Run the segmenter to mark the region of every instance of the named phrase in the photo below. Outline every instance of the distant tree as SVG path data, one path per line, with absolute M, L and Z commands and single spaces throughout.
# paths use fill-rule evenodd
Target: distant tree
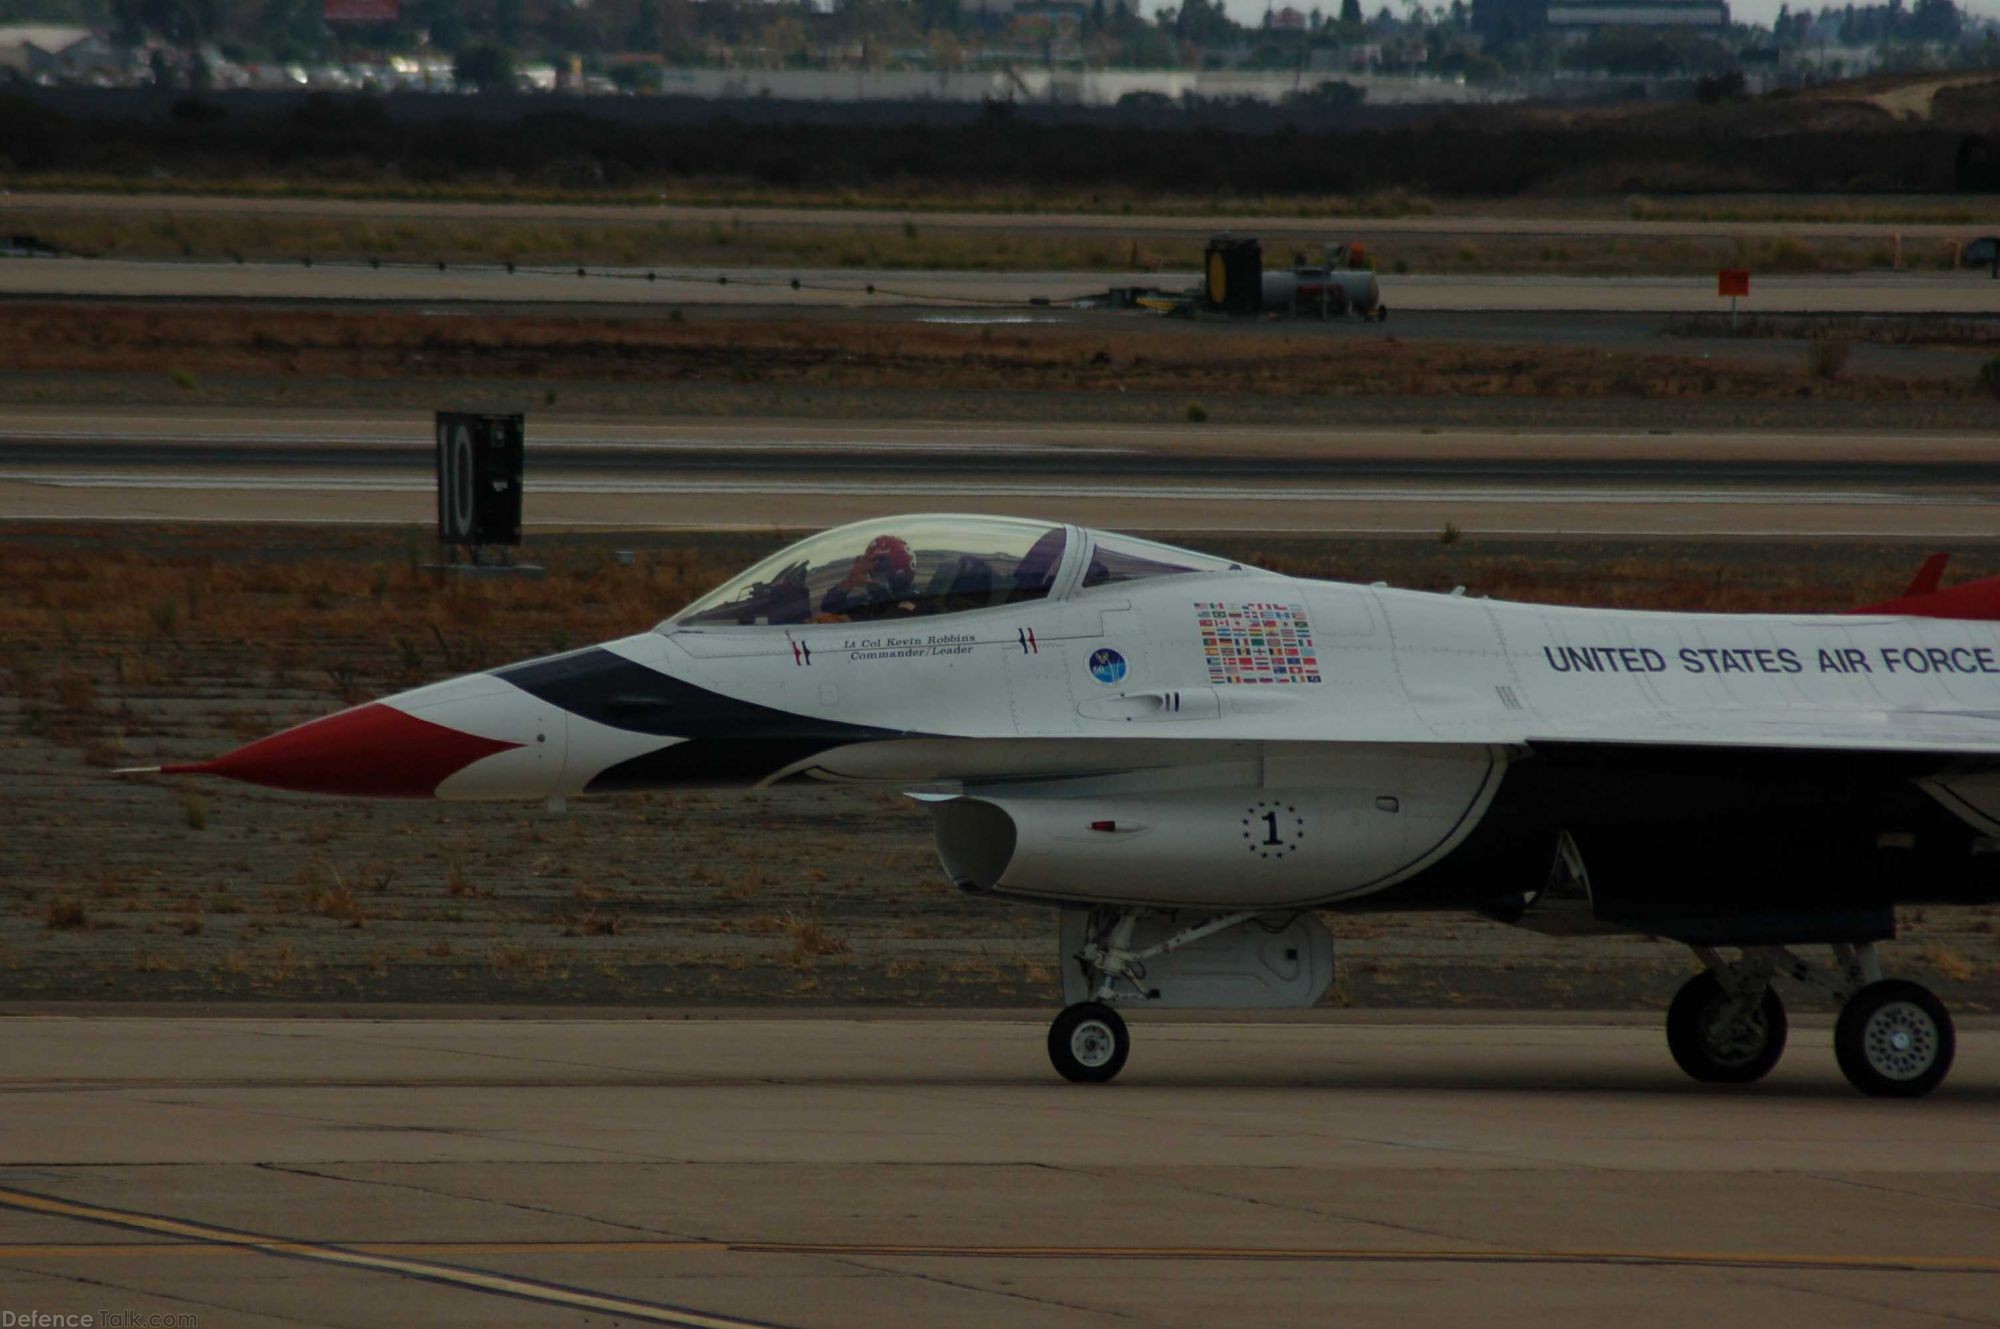
M 810 37 L 804 26 L 797 18 L 787 15 L 772 20 L 763 27 L 758 39 L 765 52 L 767 60 L 773 67 L 796 67 L 805 65 L 811 44 Z
M 257 37 L 272 57 L 286 62 L 310 58 L 326 48 L 329 35 L 322 19 L 322 7 L 318 0 L 265 0 L 257 20 Z
M 1963 31 L 1963 16 L 1953 0 L 1915 0 L 1904 28 L 1904 35 L 1912 40 L 1927 42 L 1954 42 Z
M 1334 80 L 1286 94 L 1281 103 L 1289 108 L 1332 111 L 1348 109 L 1361 105 L 1365 99 L 1365 90 L 1345 82 Z
M 956 71 L 965 65 L 965 52 L 957 37 L 949 31 L 935 31 L 927 39 L 931 68 L 946 71 Z
M 445 53 L 454 53 L 465 44 L 469 36 L 461 6 L 456 0 L 404 0 L 399 29 L 407 32 L 412 45 L 420 39 Z
M 454 60 L 453 71 L 455 80 L 461 87 L 472 87 L 482 92 L 510 91 L 514 88 L 516 73 L 513 52 L 497 43 L 477 42 L 461 47 Z
M 1345 25 L 1359 26 L 1363 23 L 1363 18 L 1360 0 L 1342 0 L 1339 15 L 1339 21 Z
M 224 0 L 110 0 L 110 12 L 114 29 L 129 44 L 137 45 L 149 38 L 158 38 L 182 52 L 184 61 L 191 71 L 198 65 L 197 52 L 201 44 L 211 39 L 220 29 L 226 12 Z
M 1241 31 L 1230 18 L 1220 0 L 1184 0 L 1175 15 L 1174 34 L 1179 40 L 1200 46 L 1223 45 L 1235 39 Z
M 965 21 L 961 0 L 917 0 L 916 15 L 920 31 L 927 32 L 940 30 L 957 31 L 963 27 Z
M 509 50 L 518 49 L 522 42 L 525 18 L 523 0 L 494 0 L 492 8 L 492 30 L 495 42 Z
M 1482 84 L 1497 82 L 1505 76 L 1506 70 L 1500 60 L 1490 54 L 1478 53 L 1466 56 L 1461 70 L 1469 83 Z
M 1740 70 L 1730 70 L 1719 74 L 1705 76 L 1697 80 L 1696 87 L 1697 100 L 1705 104 L 1713 104 L 1728 100 L 1742 99 L 1746 91 L 1746 78 Z
M 664 31 L 659 0 L 637 0 L 630 23 L 625 34 L 625 45 L 632 51 L 660 51 L 664 44 Z

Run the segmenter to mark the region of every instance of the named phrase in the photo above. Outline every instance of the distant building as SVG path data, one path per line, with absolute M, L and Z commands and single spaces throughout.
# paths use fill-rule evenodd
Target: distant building
M 1473 27 L 1489 46 L 1525 39 L 1547 32 L 1563 35 L 1585 36 L 1605 28 L 1666 29 L 1721 32 L 1730 25 L 1727 0 L 1473 0 Z
M 89 28 L 40 24 L 0 25 L 0 70 L 11 70 L 25 76 L 55 72 L 67 51 L 91 41 L 93 34 Z
M 1554 31 L 1586 34 L 1602 28 L 1675 29 L 1714 32 L 1726 30 L 1729 24 L 1729 10 L 1724 0 L 1552 0 L 1547 6 L 1547 26 Z

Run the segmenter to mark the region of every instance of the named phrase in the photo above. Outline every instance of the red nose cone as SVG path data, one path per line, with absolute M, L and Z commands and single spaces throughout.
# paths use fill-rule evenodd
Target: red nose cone
M 385 797 L 429 797 L 444 779 L 483 757 L 522 745 L 476 736 L 426 721 L 374 702 L 294 727 L 205 762 L 163 766 L 162 773 L 214 775 L 279 788 L 317 793 Z

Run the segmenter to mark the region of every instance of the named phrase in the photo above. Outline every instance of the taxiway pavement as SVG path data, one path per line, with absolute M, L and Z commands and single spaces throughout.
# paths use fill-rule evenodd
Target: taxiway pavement
M 313 264 L 51 258 L 0 260 L 0 298 L 237 299 L 267 302 L 481 302 L 511 305 L 698 305 L 814 308 L 976 305 L 1028 309 L 1036 299 L 1060 306 L 1079 296 L 1137 284 L 1179 291 L 1199 284 L 1199 273 L 898 271 L 853 269 L 524 267 L 511 273 L 498 266 L 428 267 L 319 262 Z M 1699 314 L 1727 313 L 1712 276 L 1699 277 L 1383 276 L 1383 301 L 1395 311 Z M 1742 313 L 1989 317 L 2000 311 L 2000 287 L 1983 273 L 1902 272 L 1757 276 Z
M 1651 1018 L 1332 1013 L 1262 1022 L 1138 1021 L 1132 1063 L 1113 1086 L 1071 1087 L 1043 1060 L 1043 1016 L 714 1016 L 666 1012 L 649 1019 L 9 1018 L 0 1027 L 0 1281 L 7 1310 L 194 1315 L 203 1326 L 647 1323 L 692 1326 L 1200 1326 L 1287 1323 L 1549 1326 L 1689 1322 L 1720 1326 L 1993 1324 L 2000 1282 L 2000 1024 L 1966 1020 L 1953 1079 L 1921 1103 L 1859 1098 L 1836 1071 L 1824 1020 L 1801 1019 L 1786 1062 L 1760 1087 L 1703 1089 L 1674 1069 Z
M 1987 434 L 1816 432 L 1301 429 L 1297 427 L 854 425 L 775 420 L 627 423 L 538 417 L 530 426 L 526 519 L 531 528 L 800 529 L 919 509 L 1011 513 L 1126 529 L 1436 536 L 1446 525 L 1488 536 L 1855 538 L 1976 543 L 1993 538 L 2000 500 L 2000 454 Z M 422 523 L 434 517 L 431 421 L 418 414 L 0 407 L 0 520 Z

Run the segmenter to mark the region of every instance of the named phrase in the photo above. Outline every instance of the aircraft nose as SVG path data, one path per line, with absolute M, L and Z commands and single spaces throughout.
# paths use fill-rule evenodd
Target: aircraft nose
M 523 745 L 517 742 L 482 736 L 419 717 L 393 705 L 376 701 L 299 725 L 204 762 L 163 766 L 162 773 L 211 775 L 279 788 L 313 793 L 389 797 L 430 797 L 442 782 L 480 759 Z
M 421 687 L 286 730 L 209 761 L 161 768 L 163 773 L 214 775 L 303 792 L 374 797 L 438 797 L 450 800 L 542 798 L 552 793 L 564 763 L 566 729 L 562 712 L 492 674 L 472 674 Z

